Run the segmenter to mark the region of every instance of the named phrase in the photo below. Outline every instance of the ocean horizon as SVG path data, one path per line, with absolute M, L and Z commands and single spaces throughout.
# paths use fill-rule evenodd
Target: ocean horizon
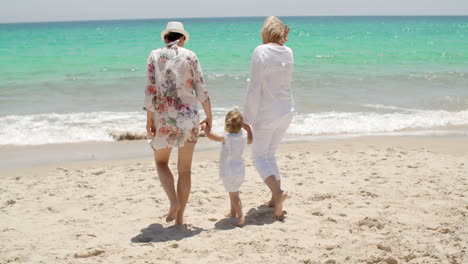
M 286 45 L 293 49 L 295 57 L 295 72 L 293 78 L 293 92 L 296 104 L 295 118 L 287 133 L 288 137 L 361 134 L 398 133 L 414 129 L 429 131 L 437 127 L 468 125 L 468 16 L 289 16 L 280 18 L 292 28 Z M 172 18 L 154 19 L 0 23 L 0 70 L 0 145 L 33 145 L 93 141 L 113 141 L 122 139 L 121 135 L 139 138 L 145 134 L 145 114 L 142 110 L 146 59 L 150 51 L 163 46 L 159 33 Z M 235 107 L 242 109 L 249 76 L 250 56 L 256 46 L 262 44 L 259 33 L 265 17 L 226 17 L 222 18 L 180 18 L 191 35 L 191 41 L 185 46 L 196 53 L 200 60 L 213 106 L 215 130 L 222 131 L 225 112 Z
M 117 22 L 140 21 L 153 21 L 162 20 L 167 22 L 170 21 L 197 20 L 214 19 L 218 20 L 239 19 L 248 19 L 250 18 L 259 19 L 257 18 L 264 19 L 268 16 L 231 16 L 227 17 L 226 16 L 222 17 L 178 17 L 156 18 L 127 18 L 105 19 L 95 19 L 73 20 L 58 20 L 36 21 L 3 22 L 0 23 L 5 25 L 10 24 L 31 24 L 54 23 L 69 23 L 94 22 Z M 468 17 L 468 15 L 444 15 L 430 14 L 428 15 L 330 15 L 294 16 L 276 16 L 281 19 L 294 18 L 429 18 L 452 17 L 457 17 L 464 18 Z

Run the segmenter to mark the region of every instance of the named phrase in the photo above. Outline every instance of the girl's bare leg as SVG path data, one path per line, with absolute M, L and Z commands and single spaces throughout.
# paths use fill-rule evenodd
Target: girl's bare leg
M 231 205 L 233 206 L 238 219 L 235 225 L 238 226 L 240 226 L 244 224 L 245 223 L 245 219 L 242 210 L 242 204 L 239 196 L 239 192 L 229 192 L 230 199 L 231 201 Z
M 158 176 L 160 180 L 162 186 L 167 195 L 170 202 L 170 207 L 169 212 L 166 218 L 166 222 L 170 222 L 175 220 L 177 213 L 180 208 L 180 204 L 177 196 L 174 184 L 174 178 L 172 173 L 168 165 L 171 151 L 171 148 L 164 148 L 166 149 L 161 149 L 154 151 L 155 162 Z
M 187 141 L 183 147 L 179 147 L 178 152 L 178 172 L 179 176 L 177 186 L 177 196 L 180 203 L 180 208 L 177 213 L 176 221 L 176 225 L 180 225 L 184 224 L 184 211 L 186 207 L 189 198 L 191 187 L 191 169 L 193 154 L 195 147 L 195 143 L 187 143 Z

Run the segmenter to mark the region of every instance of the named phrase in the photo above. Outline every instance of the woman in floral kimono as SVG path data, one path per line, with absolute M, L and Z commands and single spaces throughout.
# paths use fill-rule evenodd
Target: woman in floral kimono
M 158 175 L 162 186 L 170 201 L 170 208 L 166 219 L 167 223 L 175 220 L 176 226 L 184 223 L 183 214 L 188 201 L 191 187 L 191 166 L 194 149 L 198 138 L 200 119 L 199 121 L 198 102 L 202 104 L 207 118 L 201 122 L 208 124 L 211 128 L 212 121 L 211 105 L 204 81 L 199 61 L 195 53 L 182 47 L 189 41 L 190 35 L 185 31 L 182 22 L 169 22 L 165 30 L 160 35 L 167 45 L 150 53 L 147 63 L 147 85 L 145 91 L 145 108 L 147 112 L 147 123 L 146 127 L 148 135 L 151 139 L 150 144 L 154 151 L 155 161 Z M 177 191 L 174 182 L 174 177 L 168 165 L 170 154 L 173 147 L 178 147 L 178 161 L 177 168 L 178 172 Z

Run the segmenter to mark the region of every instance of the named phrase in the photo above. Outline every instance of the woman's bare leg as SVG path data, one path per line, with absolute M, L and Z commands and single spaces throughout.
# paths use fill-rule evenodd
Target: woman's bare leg
M 269 144 L 267 144 L 267 149 L 262 153 L 267 159 L 273 169 L 275 176 L 277 176 L 276 181 L 277 179 L 277 184 L 280 190 L 281 190 L 280 170 L 279 169 L 276 158 L 276 153 L 280 143 L 287 129 L 292 122 L 293 114 L 291 113 L 283 118 L 278 126 L 272 133 Z M 267 204 L 271 207 L 275 207 L 275 199 L 273 193 L 271 199 Z
M 193 154 L 195 147 L 196 143 L 185 143 L 184 147 L 179 147 L 178 152 L 178 172 L 179 176 L 177 186 L 177 196 L 180 203 L 180 208 L 177 213 L 176 221 L 176 225 L 180 225 L 184 224 L 184 211 L 188 202 L 191 188 L 191 169 Z
M 270 189 L 272 193 L 273 199 L 275 203 L 274 207 L 274 218 L 279 220 L 282 214 L 282 209 L 283 203 L 286 199 L 287 197 L 287 193 L 281 190 L 277 180 L 276 179 L 275 175 L 270 175 L 272 176 L 267 177 L 265 181 L 266 184 Z
M 180 204 L 176 192 L 174 182 L 174 178 L 172 173 L 168 165 L 171 151 L 171 148 L 164 148 L 166 149 L 161 149 L 154 151 L 155 161 L 158 176 L 160 180 L 162 186 L 167 195 L 170 202 L 170 207 L 169 212 L 166 218 L 166 222 L 170 222 L 175 220 L 177 213 L 180 208 Z
M 232 199 L 230 199 L 230 212 L 225 215 L 225 217 L 236 217 L 236 211 L 235 211 Z
M 275 207 L 275 199 L 274 201 L 273 192 L 270 200 L 268 203 L 267 203 L 269 207 Z M 278 180 L 277 182 L 280 189 L 281 189 L 281 180 Z

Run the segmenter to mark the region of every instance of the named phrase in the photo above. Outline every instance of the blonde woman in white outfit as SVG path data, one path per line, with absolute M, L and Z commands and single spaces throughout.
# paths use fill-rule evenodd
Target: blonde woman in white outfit
M 287 193 L 281 189 L 281 177 L 275 156 L 279 144 L 292 120 L 294 107 L 291 89 L 291 83 L 294 63 L 292 50 L 284 45 L 287 40 L 289 28 L 283 24 L 281 20 L 273 16 L 265 20 L 261 33 L 264 44 L 257 47 L 253 53 L 251 61 L 250 82 L 248 89 L 246 101 L 244 108 L 244 122 L 252 127 L 253 134 L 255 139 L 252 145 L 252 157 L 254 165 L 262 178 L 273 194 L 269 204 L 274 207 L 274 218 L 281 219 L 283 203 L 287 197 Z

